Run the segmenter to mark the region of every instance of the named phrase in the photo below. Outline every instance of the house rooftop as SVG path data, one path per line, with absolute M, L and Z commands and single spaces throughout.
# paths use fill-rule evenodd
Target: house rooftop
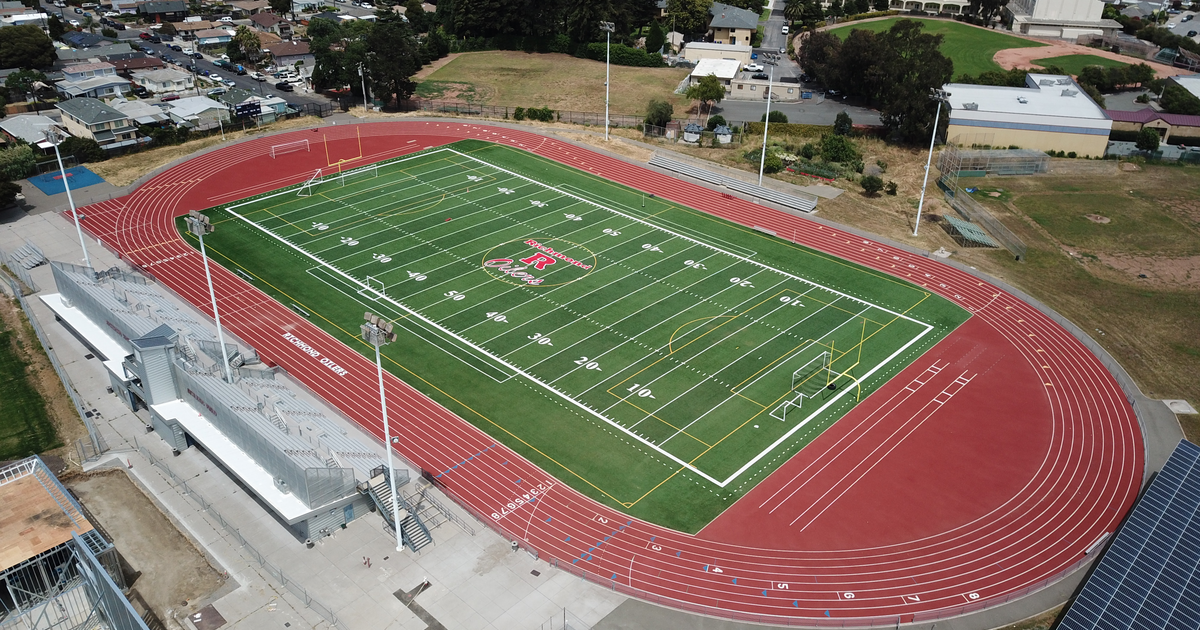
M 727 80 L 734 79 L 741 67 L 739 60 L 721 59 L 713 59 L 709 58 L 699 60 L 690 76 L 700 78 L 709 75 L 715 75 L 718 79 Z
M 721 28 L 757 30 L 759 14 L 755 12 L 717 2 L 714 2 L 709 10 L 712 17 L 709 28 Z
M 126 115 L 97 99 L 89 98 L 74 98 L 59 102 L 57 108 L 89 125 L 127 119 Z
M 261 12 L 250 17 L 251 22 L 262 27 L 269 27 L 284 21 L 286 21 L 273 13 Z
M 685 50 L 709 50 L 722 52 L 741 53 L 750 53 L 754 50 L 750 45 L 728 44 L 701 42 L 688 42 L 685 47 Z
M 975 111 L 996 113 L 1082 119 L 1109 120 L 1107 113 L 1090 98 L 1070 76 L 1029 73 L 1026 78 L 1026 87 L 991 86 L 968 84 L 945 84 L 944 89 L 951 94 L 948 100 L 953 112 Z
M 1183 75 L 1172 77 L 1172 80 L 1198 98 L 1200 98 L 1200 74 L 1193 74 L 1191 75 Z
M 270 45 L 264 49 L 276 57 L 282 56 L 305 55 L 310 53 L 309 42 L 301 42 L 291 41 Z
M 22 115 L 9 116 L 0 120 L 0 128 L 6 133 L 32 144 L 36 144 L 45 141 L 44 131 L 48 128 L 57 124 L 55 120 L 41 114 L 26 114 Z

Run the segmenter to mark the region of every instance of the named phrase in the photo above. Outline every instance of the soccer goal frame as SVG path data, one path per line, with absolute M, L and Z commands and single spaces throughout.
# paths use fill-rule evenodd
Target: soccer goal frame
M 300 140 L 271 146 L 270 150 L 270 154 L 273 159 L 283 154 L 287 153 L 303 151 L 310 152 L 310 146 L 308 138 Z
M 374 178 L 378 176 L 378 164 L 371 164 L 353 170 L 341 172 L 338 177 L 341 181 L 341 186 L 344 187 L 348 179 L 352 182 L 362 179 Z
M 801 408 L 805 399 L 814 397 L 821 391 L 828 387 L 834 380 L 831 369 L 832 359 L 831 353 L 826 350 L 808 361 L 799 368 L 793 371 L 792 377 L 791 388 L 782 403 L 771 412 L 771 416 L 785 422 L 789 409 L 793 407 Z
M 321 182 L 322 169 L 316 169 L 316 170 L 311 178 L 301 185 L 297 192 L 297 196 L 302 197 L 307 197 L 312 195 L 315 190 L 317 185 Z
M 386 284 L 380 279 L 369 275 L 365 277 L 364 282 L 356 292 L 361 296 L 374 301 L 378 301 L 386 298 Z

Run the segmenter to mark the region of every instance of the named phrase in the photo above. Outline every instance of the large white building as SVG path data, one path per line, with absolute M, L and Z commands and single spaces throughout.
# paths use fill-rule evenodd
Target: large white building
M 1105 3 L 1101 0 L 1011 0 L 1004 8 L 1005 23 L 1015 32 L 1036 37 L 1059 38 L 1073 41 L 1082 35 L 1114 35 L 1122 26 L 1116 21 L 1102 18 Z
M 1037 74 L 1029 73 L 1024 87 L 1013 87 L 966 84 L 946 84 L 943 89 L 950 93 L 948 101 L 950 107 L 948 139 L 962 145 L 1014 146 L 1025 149 L 1073 152 L 1080 156 L 1101 157 L 1105 152 L 1113 122 L 1104 109 L 1095 103 L 1070 76 Z

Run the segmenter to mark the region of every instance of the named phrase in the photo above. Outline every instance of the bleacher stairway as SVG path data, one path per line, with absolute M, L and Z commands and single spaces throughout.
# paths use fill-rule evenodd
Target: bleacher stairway
M 400 492 L 398 486 L 397 490 L 400 512 L 400 525 L 398 529 L 402 543 L 413 551 L 418 551 L 432 542 L 432 537 L 421 517 L 421 510 L 408 502 Z M 376 469 L 376 473 L 368 483 L 368 492 L 388 526 L 397 531 L 396 525 L 393 521 L 392 497 L 386 469 L 381 467 Z

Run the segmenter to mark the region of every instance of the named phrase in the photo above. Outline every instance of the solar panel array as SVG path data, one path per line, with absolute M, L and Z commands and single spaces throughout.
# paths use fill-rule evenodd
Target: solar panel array
M 1174 452 L 1140 500 L 1060 624 L 1060 630 L 1123 629 L 1148 630 L 1152 629 L 1195 630 L 1200 627 L 1200 447 L 1182 440 Z

